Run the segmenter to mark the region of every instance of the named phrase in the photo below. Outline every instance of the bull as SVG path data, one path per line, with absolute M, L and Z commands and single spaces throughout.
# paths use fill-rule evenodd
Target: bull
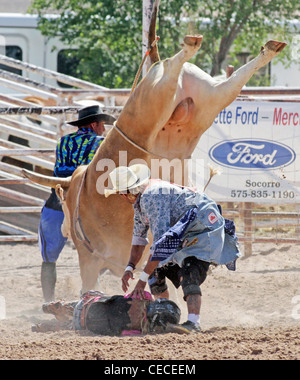
M 284 49 L 287 43 L 270 40 L 261 49 L 257 57 L 237 70 L 227 79 L 220 83 L 196 66 L 188 62 L 200 49 L 203 37 L 199 35 L 189 35 L 184 38 L 182 49 L 173 57 L 163 60 L 159 58 L 158 47 L 154 46 L 150 53 L 151 66 L 147 74 L 131 94 L 114 127 L 109 133 L 89 165 L 80 167 L 74 173 L 72 177 L 63 179 L 38 175 L 24 170 L 24 176 L 39 184 L 57 189 L 58 194 L 62 200 L 65 217 L 63 228 L 64 234 L 72 238 L 78 252 L 83 292 L 94 289 L 100 272 L 108 268 L 114 275 L 121 276 L 128 261 L 130 251 L 133 226 L 133 208 L 122 197 L 114 196 L 105 199 L 104 189 L 108 184 L 108 175 L 111 170 L 123 164 L 119 152 L 126 152 L 128 163 L 133 164 L 139 159 L 151 166 L 151 159 L 164 158 L 170 160 L 177 159 L 182 162 L 190 157 L 203 133 L 210 127 L 219 113 L 236 99 L 242 88 L 257 70 L 267 64 Z M 149 47 L 156 38 L 155 27 L 159 3 L 157 0 L 154 6 L 149 36 Z M 109 163 L 114 163 L 113 168 Z

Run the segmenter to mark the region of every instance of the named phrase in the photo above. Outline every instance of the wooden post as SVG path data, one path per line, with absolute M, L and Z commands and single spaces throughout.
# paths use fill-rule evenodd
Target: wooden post
M 244 256 L 249 258 L 252 254 L 252 247 L 253 233 L 252 224 L 253 226 L 252 219 L 252 210 L 253 206 L 252 202 L 246 202 L 248 203 L 243 203 L 243 213 L 242 211 L 244 226 L 244 235 L 245 239 L 244 246 Z
M 148 40 L 149 30 L 152 12 L 153 10 L 154 0 L 143 0 L 143 44 L 142 42 L 143 47 L 142 54 L 142 58 L 144 57 L 148 49 Z M 147 59 L 143 68 L 143 77 L 147 74 L 149 62 L 149 60 Z
M 61 115 L 57 115 L 57 140 L 58 140 L 65 135 L 64 131 L 65 115 L 66 114 L 59 114 Z M 64 96 L 60 95 L 58 97 L 57 106 L 63 106 L 67 105 L 67 100 Z
M 295 207 L 295 209 L 298 215 L 297 220 L 298 218 L 298 223 L 296 223 L 295 230 L 295 234 L 296 236 L 300 236 L 300 222 L 299 224 L 300 216 L 300 204 L 296 204 Z

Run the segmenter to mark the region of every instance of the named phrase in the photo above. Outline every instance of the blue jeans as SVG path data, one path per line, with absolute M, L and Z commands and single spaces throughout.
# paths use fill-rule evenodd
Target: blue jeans
M 61 228 L 64 218 L 64 212 L 51 209 L 44 206 L 41 213 L 41 217 L 38 234 L 39 240 L 39 245 L 42 256 L 44 262 L 56 262 L 60 254 L 66 243 L 67 239 L 62 235 Z

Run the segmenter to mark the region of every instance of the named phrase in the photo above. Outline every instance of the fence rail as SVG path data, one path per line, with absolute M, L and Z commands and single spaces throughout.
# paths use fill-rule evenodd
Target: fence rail
M 41 207 L 36 207 L 32 206 L 30 207 L 0 207 L 0 214 L 21 213 L 40 213 L 41 211 Z
M 259 204 L 248 202 L 246 203 L 226 203 L 223 205 L 223 212 L 225 217 L 234 221 L 237 226 L 237 235 L 244 248 L 244 255 L 247 257 L 253 254 L 253 245 L 257 243 L 290 244 L 300 244 L 300 204 L 295 204 L 292 206 L 289 204 Z M 279 208 L 287 211 L 274 211 Z
M 13 223 L 10 227 L 0 222 L 0 233 L 5 233 L 0 238 L 0 242 L 21 241 L 37 241 L 36 231 L 42 206 L 49 195 L 49 190 L 34 184 L 22 177 L 21 168 L 25 167 L 45 174 L 52 175 L 54 165 L 56 144 L 59 137 L 75 129 L 67 124 L 70 119 L 74 119 L 78 112 L 91 97 L 91 102 L 100 104 L 102 111 L 118 117 L 123 107 L 115 105 L 115 97 L 125 98 L 129 96 L 129 90 L 110 89 L 63 74 L 55 72 L 24 62 L 18 61 L 0 54 L 0 63 L 25 72 L 32 72 L 39 75 L 43 78 L 50 78 L 74 87 L 70 89 L 64 89 L 46 84 L 44 79 L 37 81 L 0 69 L 0 85 L 18 92 L 19 96 L 4 94 L 0 94 L 0 209 L 1 219 Z M 27 227 L 27 223 L 31 225 L 32 232 L 18 233 L 21 227 Z M 104 103 L 98 103 L 100 97 L 104 98 Z M 28 215 L 32 216 L 29 223 Z

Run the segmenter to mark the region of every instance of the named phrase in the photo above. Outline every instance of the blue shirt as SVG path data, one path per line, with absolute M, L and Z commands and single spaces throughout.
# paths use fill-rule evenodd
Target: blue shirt
M 71 176 L 78 166 L 83 165 L 88 165 L 93 158 L 97 150 L 105 138 L 97 135 L 92 129 L 86 128 L 81 128 L 76 132 L 62 137 L 58 143 L 56 151 L 56 159 L 54 171 L 54 177 L 66 177 Z

